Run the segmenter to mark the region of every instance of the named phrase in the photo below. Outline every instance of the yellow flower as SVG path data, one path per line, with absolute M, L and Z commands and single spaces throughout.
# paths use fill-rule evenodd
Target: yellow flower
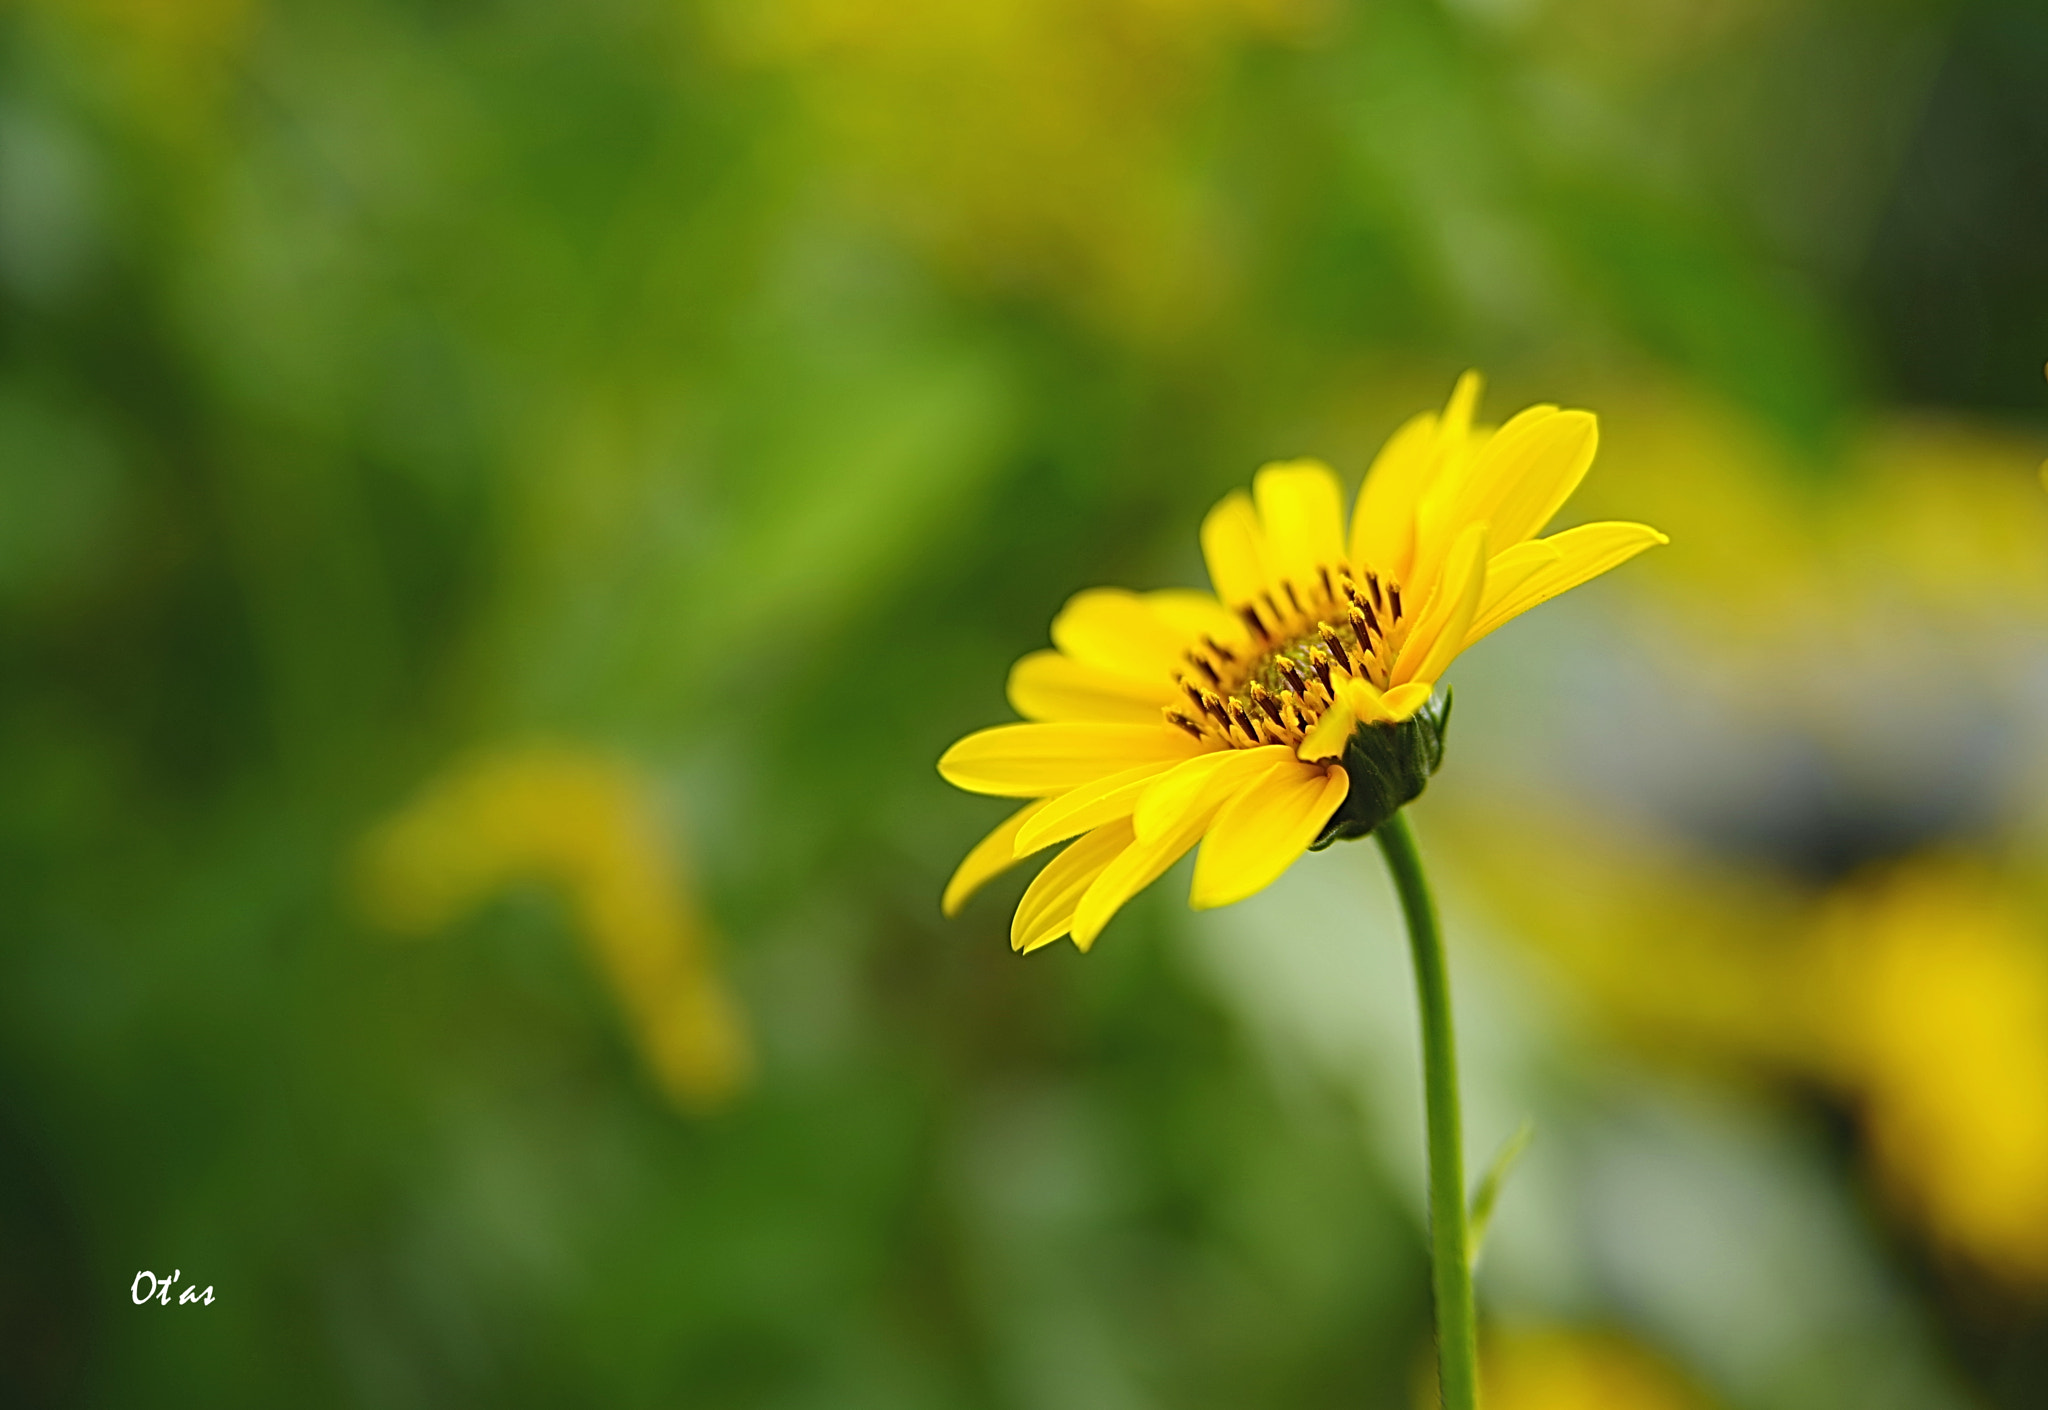
M 1706 1403 L 1673 1367 L 1646 1349 L 1612 1334 L 1548 1328 L 1491 1337 L 1482 1360 L 1483 1385 L 1489 1410 L 1653 1410 L 1704 1410 Z M 1432 1385 L 1426 1401 L 1436 1404 Z
M 1424 712 L 1444 671 L 1461 651 L 1517 615 L 1666 539 L 1640 523 L 1596 523 L 1537 539 L 1589 468 L 1597 442 L 1596 419 L 1588 412 L 1533 406 L 1495 430 L 1471 425 L 1481 383 L 1468 372 L 1442 415 L 1419 414 L 1391 437 L 1365 478 L 1346 536 L 1340 484 L 1328 467 L 1310 460 L 1270 465 L 1208 514 L 1200 537 L 1215 592 L 1094 589 L 1075 596 L 1052 623 L 1053 648 L 1020 659 L 1009 677 L 1009 701 L 1030 722 L 985 729 L 957 742 L 939 762 L 941 775 L 966 791 L 1033 800 L 971 851 L 948 885 L 943 906 L 952 915 L 975 889 L 1022 857 L 1070 841 L 1029 886 L 1013 918 L 1012 946 L 1028 952 L 1068 934 L 1085 951 L 1120 907 L 1200 841 L 1190 903 L 1199 908 L 1227 905 L 1265 888 L 1312 845 L 1367 832 L 1418 792 L 1440 756 L 1442 713 Z
M 733 1096 L 749 1079 L 753 1061 L 744 1013 L 717 973 L 708 926 L 678 866 L 678 846 L 663 827 L 645 779 L 623 763 L 577 748 L 527 746 L 486 753 L 455 767 L 373 831 L 363 846 L 359 879 L 363 900 L 377 920 L 399 934 L 429 935 L 510 885 L 529 879 L 552 883 L 564 892 L 638 1039 L 644 1058 L 672 1101 L 689 1111 L 709 1110 Z

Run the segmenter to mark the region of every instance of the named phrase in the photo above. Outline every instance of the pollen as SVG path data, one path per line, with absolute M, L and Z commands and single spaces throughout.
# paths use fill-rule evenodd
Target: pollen
M 1307 583 L 1284 579 L 1233 609 L 1248 631 L 1248 641 L 1232 649 L 1207 636 L 1185 652 L 1185 668 L 1175 675 L 1183 699 L 1164 709 L 1168 722 L 1196 738 L 1242 749 L 1278 744 L 1297 747 L 1333 702 L 1346 679 L 1361 679 L 1382 691 L 1389 689 L 1392 667 L 1411 624 L 1402 610 L 1400 586 L 1369 570 L 1356 572 L 1346 564 L 1321 565 Z

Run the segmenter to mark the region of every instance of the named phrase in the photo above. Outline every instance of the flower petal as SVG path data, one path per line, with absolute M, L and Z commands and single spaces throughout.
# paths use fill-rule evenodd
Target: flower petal
M 1169 678 L 1143 680 L 1078 661 L 1057 650 L 1039 650 L 1020 659 L 1011 669 L 1007 691 L 1010 704 L 1022 716 L 1036 721 L 1160 723 L 1162 709 L 1180 697 Z
M 942 900 L 942 913 L 948 917 L 956 916 L 970 897 L 985 883 L 1003 872 L 1035 847 L 1020 852 L 1015 845 L 1020 829 L 1048 804 L 1041 801 L 1032 803 L 1010 816 L 972 849 L 958 867 L 946 886 Z
M 1108 672 L 1140 679 L 1171 682 L 1174 672 L 1184 667 L 1184 653 L 1192 640 L 1177 630 L 1137 594 L 1124 589 L 1100 588 L 1083 591 L 1070 598 L 1051 625 L 1052 642 L 1071 658 Z
M 1558 557 L 1525 577 L 1509 592 L 1496 599 L 1491 596 L 1467 632 L 1464 644 L 1469 646 L 1516 616 L 1615 567 L 1648 548 L 1669 543 L 1668 536 L 1644 524 L 1612 521 L 1583 525 L 1537 541 L 1556 550 Z
M 1241 491 L 1233 491 L 1206 515 L 1201 530 L 1201 544 L 1215 593 L 1228 608 L 1254 600 L 1268 580 L 1262 532 L 1250 497 Z
M 1051 800 L 1017 835 L 1014 843 L 1020 856 L 1131 814 L 1149 784 L 1174 765 L 1166 763 L 1150 763 L 1109 775 L 1071 790 Z
M 1483 523 L 1468 526 L 1452 550 L 1444 576 L 1403 645 L 1390 674 L 1392 683 L 1398 686 L 1412 681 L 1435 682 L 1463 647 L 1484 591 L 1488 526 Z
M 1483 383 L 1476 371 L 1462 374 L 1441 417 L 1426 413 L 1412 418 L 1387 441 L 1368 472 L 1355 505 L 1349 540 L 1350 558 L 1354 565 L 1371 567 L 1405 582 L 1411 580 L 1418 514 L 1423 498 L 1447 465 L 1462 459 L 1471 435 L 1471 421 Z
M 1505 453 L 1511 465 L 1524 463 L 1516 448 L 1526 449 L 1542 425 L 1560 412 L 1556 406 L 1538 405 L 1523 409 L 1497 430 L 1470 438 L 1463 455 L 1441 468 L 1425 491 L 1417 511 L 1416 552 L 1402 585 L 1422 594 L 1434 587 L 1448 560 L 1448 552 L 1465 529 L 1479 518 L 1470 512 L 1475 481 L 1484 473 L 1490 475 Z
M 1027 889 L 1014 916 L 1011 931 L 1013 950 L 1028 952 L 1046 945 L 1070 931 L 1078 904 L 1107 866 L 1132 846 L 1132 832 L 1127 820 L 1118 820 L 1083 836 L 1049 862 Z
M 1155 725 L 1104 723 L 1031 723 L 1000 726 L 978 731 L 955 743 L 939 761 L 939 772 L 951 783 L 970 792 L 1013 797 L 1046 797 L 1147 762 L 1175 762 L 1205 752 L 1208 747 L 1162 721 Z
M 1492 555 L 1488 562 L 1486 585 L 1476 620 L 1484 620 L 1494 605 L 1504 600 L 1534 574 L 1558 561 L 1561 555 L 1557 547 L 1548 540 L 1528 540 Z
M 1285 579 L 1304 587 L 1314 580 L 1318 566 L 1340 564 L 1345 554 L 1342 493 L 1336 474 L 1318 460 L 1300 460 L 1266 465 L 1255 475 L 1253 491 L 1265 543 L 1265 567 L 1275 582 Z
M 1321 717 L 1307 733 L 1296 752 L 1297 758 L 1304 762 L 1319 762 L 1333 760 L 1342 755 L 1358 722 L 1358 717 L 1340 691 Z
M 1477 522 L 1489 523 L 1491 540 L 1503 551 L 1539 533 L 1582 481 L 1597 452 L 1598 419 L 1586 411 L 1537 408 L 1511 419 L 1478 454 L 1450 515 L 1439 531 L 1446 540 Z
M 1228 905 L 1252 895 L 1277 879 L 1311 844 L 1348 794 L 1348 776 L 1341 767 L 1326 768 L 1296 764 L 1282 767 L 1240 793 L 1221 809 L 1206 833 L 1195 869 L 1189 903 L 1198 910 Z
M 1285 745 L 1267 745 L 1254 748 L 1219 750 L 1175 766 L 1158 777 L 1145 791 L 1132 815 L 1139 841 L 1149 841 L 1171 830 L 1189 810 L 1197 808 L 1204 799 L 1220 795 L 1241 784 L 1246 776 L 1267 768 L 1290 755 Z
M 1173 826 L 1150 840 L 1135 840 L 1099 873 L 1082 897 L 1074 913 L 1071 932 L 1077 947 L 1087 951 L 1116 912 L 1134 895 L 1155 880 L 1197 842 L 1216 810 L 1229 796 L 1226 791 L 1210 790 L 1197 797 L 1196 805 L 1183 812 Z
M 1410 718 L 1426 704 L 1433 694 L 1434 681 L 1416 681 L 1394 687 L 1383 694 L 1381 703 L 1389 723 L 1400 723 Z
M 1148 606 L 1190 645 L 1206 634 L 1227 645 L 1232 644 L 1246 634 L 1243 622 L 1212 593 L 1185 589 L 1166 589 L 1148 592 L 1141 595 Z

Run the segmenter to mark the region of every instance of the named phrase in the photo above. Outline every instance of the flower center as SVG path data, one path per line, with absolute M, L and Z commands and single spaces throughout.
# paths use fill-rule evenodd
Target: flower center
M 1175 673 L 1185 701 L 1166 708 L 1166 719 L 1197 738 L 1242 749 L 1280 743 L 1296 748 L 1333 700 L 1343 678 L 1360 678 L 1385 691 L 1391 668 L 1409 627 L 1399 586 L 1369 570 L 1322 566 L 1306 587 L 1288 580 L 1233 608 L 1250 631 L 1247 645 L 1233 650 L 1207 636 L 1186 654 L 1188 669 Z

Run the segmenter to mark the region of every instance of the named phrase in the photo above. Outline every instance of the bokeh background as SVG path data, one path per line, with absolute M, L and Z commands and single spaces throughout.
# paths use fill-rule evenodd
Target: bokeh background
M 1570 516 L 1647 519 L 1675 542 L 1516 625 L 1461 662 L 1449 764 L 1415 814 L 1452 926 L 1475 1167 L 1529 1120 L 1480 1270 L 1494 1410 L 2016 1410 L 2048 1404 L 2048 445 L 2048 16 L 2034 0 L 280 0 L 6 0 L 0 18 L 0 1369 L 8 1404 L 1085 1410 L 1418 1405 L 1429 1392 L 1417 1078 L 1405 952 L 1371 847 L 1333 849 L 1239 908 L 1191 917 L 1178 872 L 1129 909 L 1092 954 L 1008 952 L 1009 879 L 944 923 L 942 882 L 1001 807 L 946 789 L 931 766 L 957 734 L 1005 718 L 1002 678 L 1073 590 L 1197 583 L 1199 515 L 1267 458 L 1321 455 L 1355 483 L 1382 436 L 1479 365 L 1496 415 L 1541 399 L 1599 410 L 1604 451 Z M 140 1269 L 217 1290 L 212 1305 L 134 1305 Z

